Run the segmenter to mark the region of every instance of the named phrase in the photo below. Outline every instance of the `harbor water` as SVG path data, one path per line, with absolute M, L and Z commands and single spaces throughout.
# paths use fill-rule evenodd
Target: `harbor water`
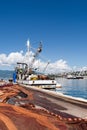
M 56 78 L 56 81 L 62 85 L 62 87 L 61 88 L 57 88 L 56 91 L 65 95 L 72 96 L 73 97 L 87 99 L 87 79 L 72 79 L 60 78 Z M 13 71 L 7 71 L 3 70 L 5 71 L 0 71 L 0 79 L 8 80 L 9 78 L 13 78 Z
M 65 95 L 66 95 L 78 98 L 81 99 L 79 98 L 87 99 L 87 79 L 72 79 L 60 78 L 56 78 L 57 82 L 61 83 L 62 87 L 61 88 L 57 88 L 56 91 L 64 94 Z

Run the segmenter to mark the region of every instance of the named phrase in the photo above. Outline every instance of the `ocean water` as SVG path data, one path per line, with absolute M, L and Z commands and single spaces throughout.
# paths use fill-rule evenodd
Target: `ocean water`
M 59 84 L 60 82 L 62 86 L 62 88 L 57 88 L 56 91 L 64 94 L 65 95 L 72 96 L 73 97 L 87 99 L 87 79 L 70 79 L 60 78 L 56 78 L 56 80 Z M 4 70 L 0 70 L 0 79 L 9 80 L 7 79 L 13 78 L 13 71 Z
M 56 91 L 64 94 L 65 95 L 72 96 L 73 97 L 87 99 L 87 79 L 70 79 L 60 78 L 55 79 L 57 80 L 57 82 L 61 83 L 62 87 L 63 88 L 60 88 L 56 89 Z
M 5 70 L 0 70 L 0 79 L 9 80 L 7 79 L 13 78 L 13 71 Z

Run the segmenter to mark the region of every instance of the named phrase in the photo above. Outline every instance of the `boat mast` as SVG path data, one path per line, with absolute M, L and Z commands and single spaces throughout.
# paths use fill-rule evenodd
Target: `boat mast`
M 30 48 L 30 42 L 28 38 L 27 43 L 27 48 L 28 56 L 29 58 Z M 29 61 L 28 63 L 28 71 L 29 69 Z

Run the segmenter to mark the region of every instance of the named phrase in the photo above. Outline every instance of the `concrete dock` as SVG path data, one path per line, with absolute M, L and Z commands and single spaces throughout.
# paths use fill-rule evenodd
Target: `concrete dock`
M 62 115 L 62 116 L 67 118 L 68 117 L 77 117 L 85 119 L 87 119 L 87 101 L 85 100 L 81 101 L 83 100 L 79 100 L 72 98 L 68 97 L 58 93 L 46 90 L 40 89 L 34 87 L 24 86 L 26 87 L 30 90 L 34 92 L 34 104 L 35 104 L 40 107 L 42 107 L 55 113 L 55 114 L 59 114 Z

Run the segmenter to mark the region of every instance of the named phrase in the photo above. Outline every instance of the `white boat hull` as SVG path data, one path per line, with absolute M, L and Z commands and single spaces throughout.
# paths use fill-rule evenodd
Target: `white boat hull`
M 51 89 L 52 88 L 56 88 L 56 86 L 57 82 L 54 80 L 18 80 L 17 83 L 22 84 L 33 86 L 37 86 L 41 88 L 46 88 Z

